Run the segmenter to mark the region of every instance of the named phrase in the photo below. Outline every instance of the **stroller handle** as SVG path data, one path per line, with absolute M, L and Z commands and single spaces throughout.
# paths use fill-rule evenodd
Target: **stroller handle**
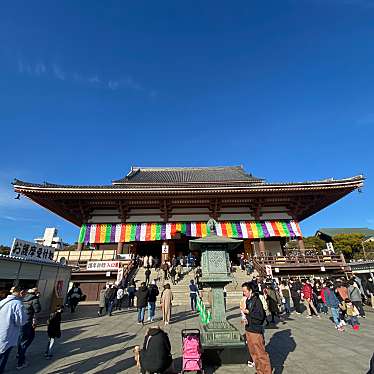
M 183 329 L 181 332 L 182 336 L 184 336 L 190 334 L 196 334 L 200 335 L 200 329 Z

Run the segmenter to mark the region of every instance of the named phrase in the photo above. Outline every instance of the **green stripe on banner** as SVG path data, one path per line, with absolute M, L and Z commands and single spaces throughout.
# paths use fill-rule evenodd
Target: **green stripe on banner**
M 207 224 L 206 226 L 207 228 L 207 235 L 209 236 L 211 234 L 210 225 Z
M 282 226 L 284 231 L 287 237 L 288 236 L 289 238 L 290 234 L 290 233 L 286 223 L 283 221 L 281 221 Z
M 107 224 L 106 227 L 105 239 L 105 243 L 110 243 L 111 235 L 111 230 L 112 226 L 111 224 Z
M 136 224 L 131 224 L 131 228 L 130 241 L 135 241 L 136 235 Z
M 186 234 L 186 223 L 182 223 L 181 226 L 181 234 Z
M 161 224 L 157 223 L 156 226 L 156 240 L 161 240 Z
M 264 234 L 261 223 L 260 222 L 256 222 L 256 226 L 258 230 L 259 238 L 264 238 Z
M 233 237 L 237 238 L 238 237 L 238 233 L 236 225 L 236 223 L 230 223 L 231 225 L 233 236 Z
M 85 236 L 87 227 L 86 224 L 83 224 L 81 227 L 78 241 L 79 243 L 83 243 L 84 241 Z

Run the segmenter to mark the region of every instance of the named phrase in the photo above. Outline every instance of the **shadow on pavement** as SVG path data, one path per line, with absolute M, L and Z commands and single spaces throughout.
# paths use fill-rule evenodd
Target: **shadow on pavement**
M 274 333 L 270 339 L 269 343 L 267 344 L 266 349 L 269 354 L 273 370 L 273 374 L 279 374 L 283 373 L 285 363 L 290 352 L 293 352 L 296 348 L 296 343 L 293 337 L 290 328 L 285 330 Z

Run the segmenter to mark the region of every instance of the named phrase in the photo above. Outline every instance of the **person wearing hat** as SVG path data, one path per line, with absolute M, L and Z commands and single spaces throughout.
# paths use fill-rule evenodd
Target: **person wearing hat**
M 36 314 L 41 311 L 41 307 L 39 297 L 38 295 L 39 293 L 37 288 L 29 289 L 23 299 L 23 304 L 25 309 L 27 321 L 21 328 L 20 337 L 18 345 L 18 360 L 17 367 L 24 367 L 26 360 L 26 351 L 33 341 L 35 337 L 36 319 Z
M 23 297 L 24 293 L 20 287 L 16 286 L 11 288 L 10 293 L 5 299 L 0 301 L 0 374 L 4 372 L 9 355 L 13 347 L 17 345 L 21 327 L 27 322 L 27 318 L 24 306 L 21 299 Z

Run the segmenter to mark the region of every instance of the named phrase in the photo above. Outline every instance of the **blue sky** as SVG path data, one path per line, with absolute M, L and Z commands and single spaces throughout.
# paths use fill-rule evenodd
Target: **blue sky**
M 25 199 L 15 200 L 10 184 L 14 177 L 28 181 L 73 184 L 105 184 L 126 174 L 132 165 L 154 166 L 243 165 L 249 171 L 270 181 L 302 181 L 331 177 L 340 178 L 364 173 L 367 179 L 363 193 L 354 193 L 303 222 L 301 226 L 305 235 L 313 234 L 318 227 L 374 227 L 372 174 L 373 170 L 372 140 L 374 135 L 374 0 L 315 0 L 187 1 L 89 1 L 70 1 L 18 1 L 3 3 L 0 15 L 0 112 L 1 144 L 0 183 L 0 243 L 9 244 L 14 236 L 29 240 L 41 234 L 46 226 L 56 226 L 66 241 L 72 242 L 77 239 L 78 228 Z

